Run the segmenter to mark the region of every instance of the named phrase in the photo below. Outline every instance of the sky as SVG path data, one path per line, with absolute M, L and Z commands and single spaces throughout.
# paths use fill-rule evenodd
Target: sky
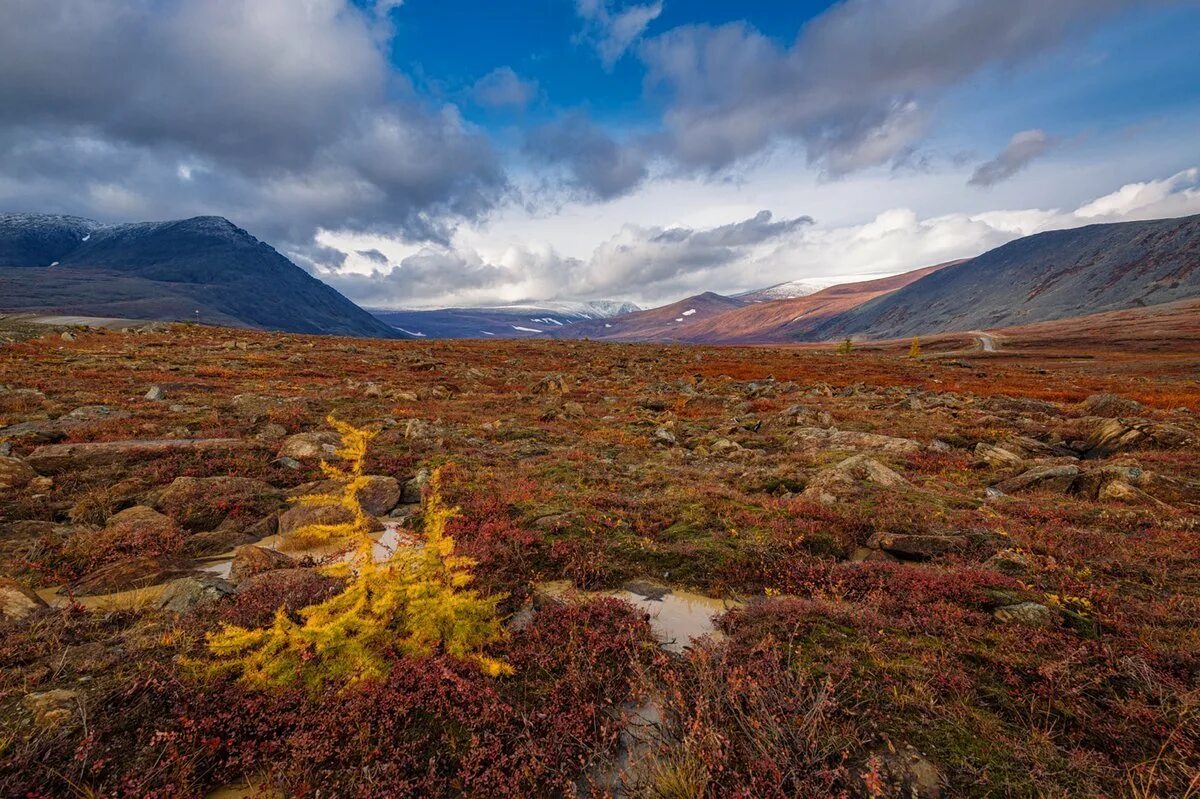
M 682 0 L 0 0 L 0 210 L 75 214 L 113 223 L 215 214 L 228 217 L 365 307 L 424 308 L 558 300 L 621 299 L 654 306 L 705 291 L 732 293 L 794 280 L 832 281 L 884 275 L 974 255 L 1023 235 L 1060 227 L 1200 213 L 1200 0 L 844 0 L 838 3 Z

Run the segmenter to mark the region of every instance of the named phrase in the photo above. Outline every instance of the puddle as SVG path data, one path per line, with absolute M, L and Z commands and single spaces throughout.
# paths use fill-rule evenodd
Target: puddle
M 715 628 L 714 617 L 744 604 L 735 600 L 714 598 L 653 583 L 639 582 L 628 583 L 624 588 L 610 591 L 576 591 L 569 581 L 554 581 L 538 584 L 537 591 L 550 597 L 573 596 L 585 597 L 612 596 L 626 601 L 648 614 L 652 631 L 664 649 L 674 653 L 682 653 L 694 640 L 706 636 L 719 640 L 723 634 Z
M 295 548 L 285 545 L 285 536 L 275 534 L 253 543 L 253 545 L 283 552 L 298 559 L 308 557 L 318 560 L 338 555 L 338 561 L 345 561 L 353 557 L 353 552 L 344 541 L 303 548 Z M 373 556 L 376 562 L 380 562 L 390 557 L 399 546 L 411 546 L 419 544 L 419 539 L 411 532 L 403 529 L 403 522 L 395 521 L 384 522 L 384 529 L 373 534 Z M 234 551 L 230 551 L 199 561 L 197 569 L 226 579 L 230 572 Z

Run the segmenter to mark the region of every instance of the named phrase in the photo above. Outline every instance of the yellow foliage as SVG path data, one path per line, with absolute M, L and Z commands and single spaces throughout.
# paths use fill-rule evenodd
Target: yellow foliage
M 853 351 L 853 342 L 848 336 L 843 342 L 838 345 L 836 352 L 841 355 L 850 355 Z
M 914 337 L 910 346 L 908 357 L 912 359 L 916 359 L 920 357 L 921 353 L 921 350 L 919 337 Z
M 453 538 L 446 534 L 446 526 L 457 510 L 446 507 L 441 496 L 441 471 L 433 473 L 424 516 L 424 540 L 422 546 L 400 547 L 386 560 L 375 562 L 369 517 L 356 497 L 364 481 L 363 462 L 373 434 L 330 418 L 330 423 L 342 434 L 342 445 L 337 454 L 351 463 L 345 470 L 322 464 L 325 473 L 342 484 L 339 494 L 303 496 L 301 503 L 343 506 L 353 513 L 353 521 L 337 525 L 320 525 L 298 530 L 301 535 L 351 538 L 357 547 L 351 560 L 331 570 L 347 577 L 345 590 L 325 601 L 302 609 L 296 622 L 280 607 L 270 628 L 248 629 L 228 625 L 209 636 L 209 648 L 214 654 L 227 657 L 247 682 L 262 686 L 284 684 L 299 680 L 311 686 L 326 680 L 351 682 L 385 675 L 389 650 L 408 655 L 429 655 L 438 651 L 473 662 L 492 677 L 512 673 L 510 665 L 482 654 L 481 649 L 505 636 L 495 609 L 501 596 L 482 596 L 471 588 L 473 559 L 456 555 Z

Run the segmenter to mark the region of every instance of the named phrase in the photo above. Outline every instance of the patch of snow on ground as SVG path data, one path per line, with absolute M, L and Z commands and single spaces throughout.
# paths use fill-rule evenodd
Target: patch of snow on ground
M 81 240 L 83 242 L 87 242 L 91 237 L 91 233 L 86 234 Z
M 422 332 L 418 332 L 410 331 L 399 326 L 398 329 L 407 334 L 416 337 L 426 337 L 426 334 Z
M 484 335 L 491 336 L 495 336 L 495 333 L 488 331 L 481 331 Z
M 523 332 L 539 333 L 544 332 L 542 330 L 525 327 L 514 325 L 510 326 L 515 330 Z
M 674 320 L 676 322 L 683 322 L 684 320 L 684 318 L 683 317 L 679 317 Z
M 604 327 L 607 328 L 611 328 L 612 326 L 613 325 L 609 323 L 605 323 Z
M 689 316 L 693 315 L 697 313 L 696 309 L 690 309 L 683 312 L 682 316 L 686 317 Z
M 60 262 L 58 261 L 53 261 L 49 266 L 51 267 L 58 266 Z

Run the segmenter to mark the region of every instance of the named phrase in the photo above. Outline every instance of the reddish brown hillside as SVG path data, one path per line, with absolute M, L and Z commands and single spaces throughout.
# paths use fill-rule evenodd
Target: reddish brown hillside
M 753 343 L 794 341 L 830 317 L 856 307 L 870 300 L 899 289 L 942 268 L 963 262 L 959 260 L 936 265 L 881 279 L 833 286 L 808 296 L 747 305 L 714 317 L 700 318 L 675 331 L 675 339 L 697 343 Z
M 733 310 L 741 309 L 746 305 L 743 301 L 711 292 L 707 292 L 668 305 L 610 318 L 577 323 L 556 332 L 556 338 L 588 338 L 598 340 L 627 341 L 683 341 L 690 340 L 684 332 L 697 321 L 716 319 Z

